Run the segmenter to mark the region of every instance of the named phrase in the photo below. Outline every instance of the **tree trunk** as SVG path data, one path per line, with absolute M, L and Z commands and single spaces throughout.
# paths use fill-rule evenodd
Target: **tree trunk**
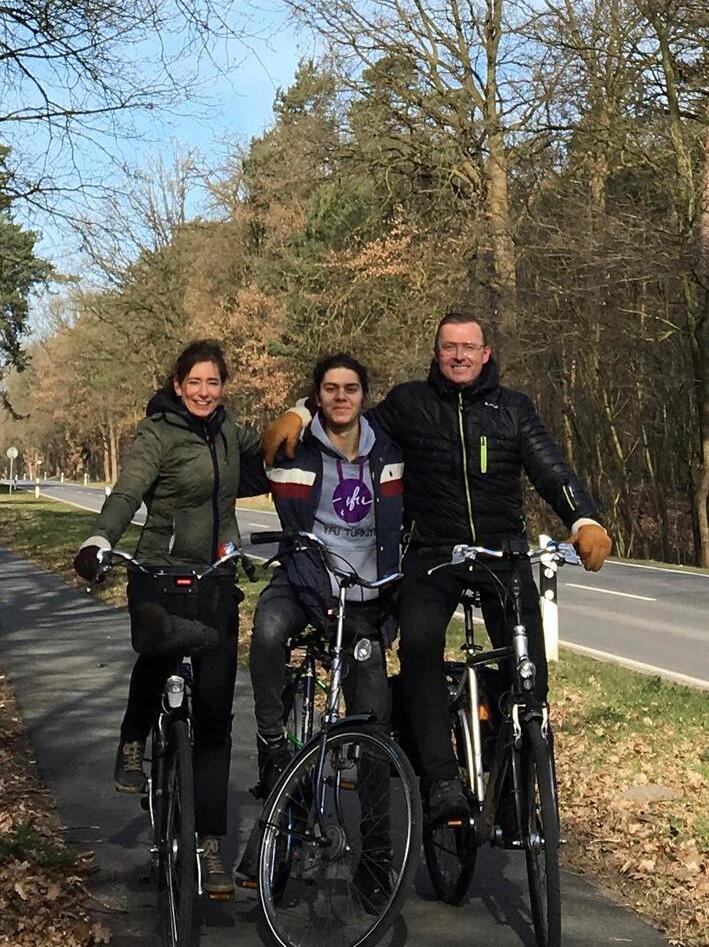
M 111 469 L 110 460 L 109 441 L 105 429 L 102 429 L 101 434 L 101 441 L 103 460 L 103 478 L 106 483 L 111 483 Z
M 497 321 L 504 335 L 514 334 L 516 330 L 517 310 L 517 267 L 516 252 L 510 218 L 508 191 L 508 163 L 503 125 L 499 110 L 499 101 L 497 81 L 497 60 L 502 27 L 502 0 L 488 0 L 485 25 L 487 70 L 485 90 L 485 115 L 487 158 L 484 171 L 486 180 L 487 206 L 493 262 Z
M 116 429 L 112 420 L 109 420 L 108 426 L 109 438 L 110 465 L 111 475 L 111 485 L 117 481 L 119 471 L 118 466 L 118 439 Z
M 703 567 L 709 567 L 709 371 L 707 367 L 709 363 L 709 123 L 704 140 L 704 159 L 699 230 L 699 270 L 703 284 L 699 292 L 704 296 L 695 328 L 695 362 L 699 377 L 697 386 L 700 435 L 701 465 L 694 497 L 695 514 L 698 524 L 700 544 L 700 561 Z M 706 113 L 709 118 L 709 106 Z

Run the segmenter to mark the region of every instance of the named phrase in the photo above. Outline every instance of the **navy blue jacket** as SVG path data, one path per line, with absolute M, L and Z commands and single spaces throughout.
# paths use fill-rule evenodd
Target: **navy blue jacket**
M 283 528 L 312 531 L 322 488 L 322 453 L 328 449 L 307 428 L 292 460 L 287 459 L 281 451 L 274 466 L 266 471 L 269 486 Z M 377 574 L 380 579 L 399 570 L 400 536 L 402 517 L 403 467 L 401 450 L 379 427 L 372 424 L 376 440 L 368 458 L 373 487 L 377 553 Z M 288 576 L 311 620 L 317 627 L 325 627 L 333 603 L 329 577 L 324 571 L 315 553 L 299 553 L 283 558 Z M 395 638 L 396 622 L 393 607 L 393 594 L 380 596 L 387 612 L 382 628 L 382 634 L 387 644 Z

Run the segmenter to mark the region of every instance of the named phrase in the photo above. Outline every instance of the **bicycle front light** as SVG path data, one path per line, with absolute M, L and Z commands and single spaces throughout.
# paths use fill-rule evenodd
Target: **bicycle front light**
M 166 690 L 167 702 L 170 709 L 175 709 L 180 707 L 183 702 L 185 685 L 183 678 L 177 675 L 172 675 L 167 679 L 166 686 Z
M 371 641 L 367 638 L 361 638 L 356 642 L 354 649 L 354 657 L 356 661 L 363 662 L 369 659 L 372 653 L 372 646 Z

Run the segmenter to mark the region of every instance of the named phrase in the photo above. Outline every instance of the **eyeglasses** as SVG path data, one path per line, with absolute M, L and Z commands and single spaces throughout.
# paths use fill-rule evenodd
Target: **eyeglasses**
M 473 355 L 488 347 L 484 344 L 478 344 L 470 342 L 459 343 L 449 342 L 442 342 L 439 346 L 440 351 L 444 354 L 457 354 L 460 349 L 464 355 Z

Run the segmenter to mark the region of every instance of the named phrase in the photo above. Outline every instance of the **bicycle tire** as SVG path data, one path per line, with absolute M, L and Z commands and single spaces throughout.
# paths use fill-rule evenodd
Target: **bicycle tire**
M 559 855 L 559 827 L 553 761 L 550 745 L 542 734 L 539 720 L 531 720 L 526 724 L 522 754 L 523 792 L 523 832 L 533 925 L 538 947 L 561 947 L 561 905 Z
M 279 947 L 365 947 L 380 937 L 395 920 L 415 872 L 421 841 L 421 806 L 416 777 L 406 756 L 382 728 L 365 723 L 335 728 L 327 737 L 323 775 L 323 819 L 326 842 L 318 842 L 318 824 L 315 814 L 316 783 L 320 741 L 313 740 L 293 761 L 274 790 L 262 817 L 264 826 L 259 854 L 258 885 L 259 902 L 270 940 Z
M 164 942 L 170 947 L 186 947 L 191 941 L 192 924 L 195 892 L 196 847 L 195 826 L 193 760 L 187 722 L 178 719 L 170 725 L 164 761 L 164 798 L 160 805 L 159 886 L 160 918 Z
M 451 826 L 446 823 L 424 824 L 423 838 L 424 854 L 431 882 L 437 897 L 449 905 L 459 905 L 466 896 L 474 873 L 477 854 L 474 830 L 470 825 Z M 458 763 L 459 776 L 464 787 L 468 789 L 469 779 L 465 750 L 465 730 L 468 725 L 463 712 L 453 710 L 451 716 L 451 728 L 454 752 Z M 468 797 L 472 802 L 472 793 L 468 792 Z

